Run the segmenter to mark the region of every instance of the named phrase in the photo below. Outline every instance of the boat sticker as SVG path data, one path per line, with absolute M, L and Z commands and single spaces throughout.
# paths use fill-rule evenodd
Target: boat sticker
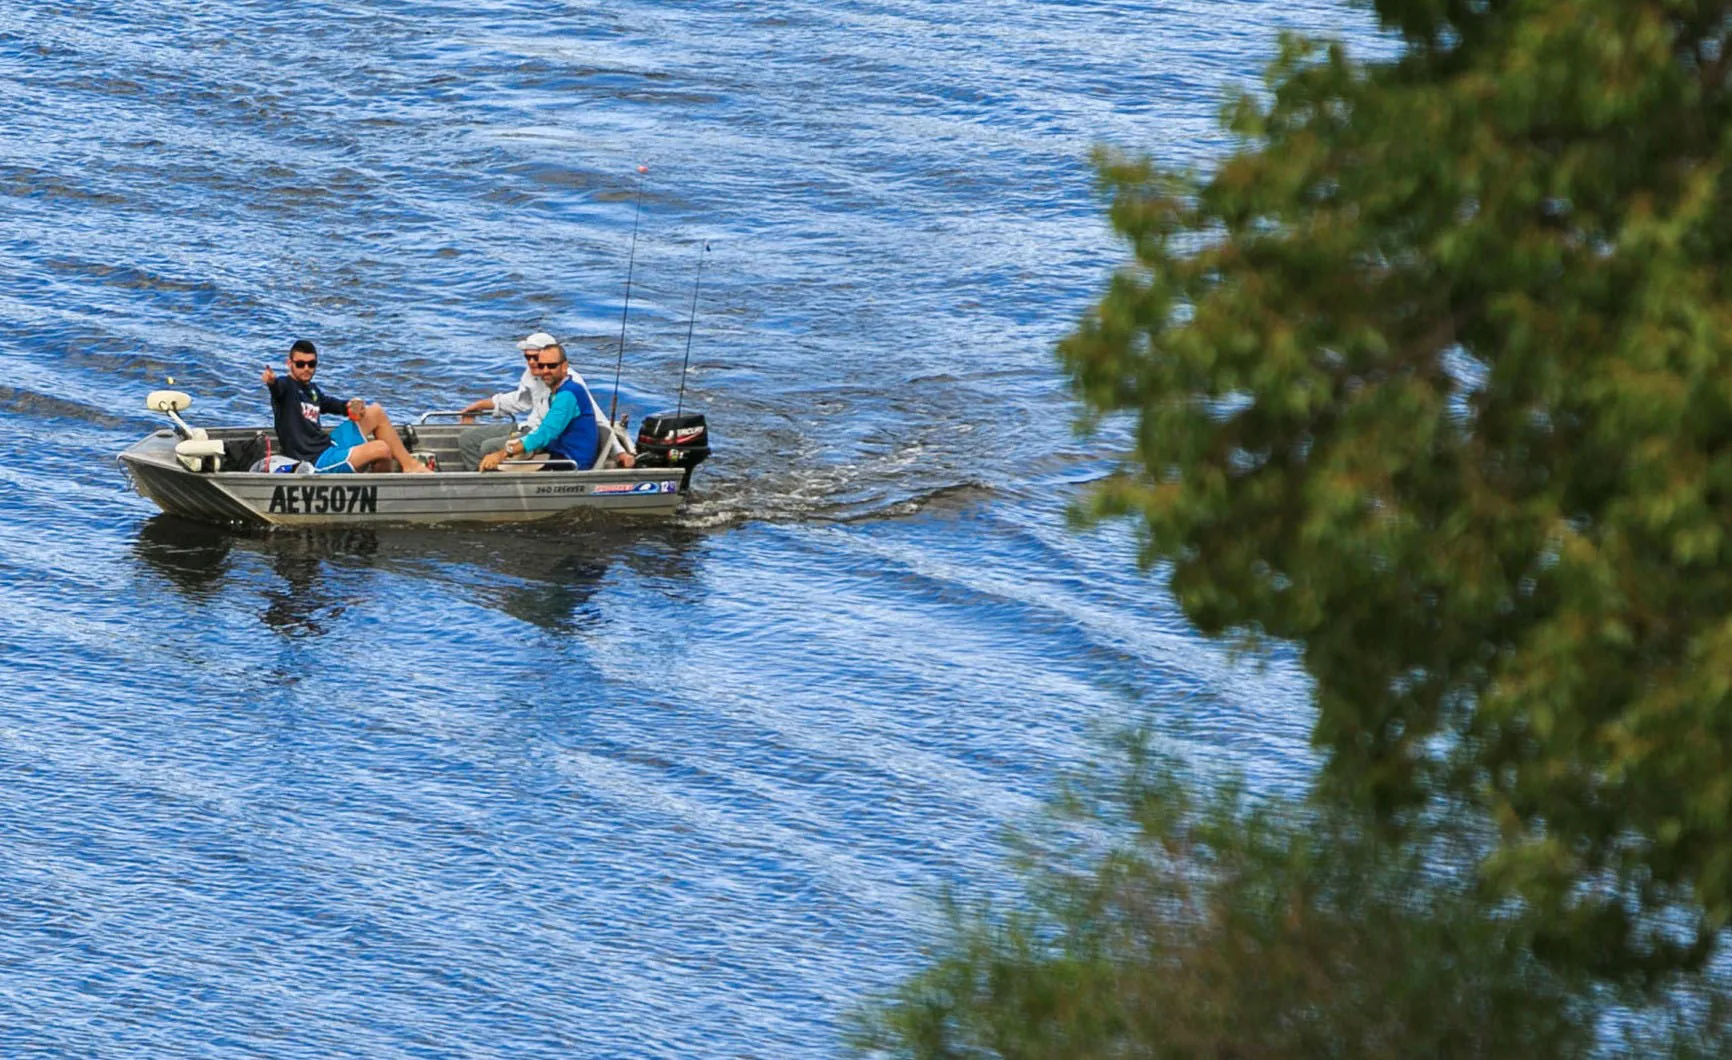
M 674 481 L 663 482 L 651 481 L 644 481 L 633 483 L 613 483 L 601 484 L 594 487 L 593 493 L 601 494 L 653 493 L 677 492 L 678 484 Z
M 275 487 L 268 508 L 269 513 L 298 514 L 352 514 L 377 513 L 377 487 L 354 485 L 284 485 Z

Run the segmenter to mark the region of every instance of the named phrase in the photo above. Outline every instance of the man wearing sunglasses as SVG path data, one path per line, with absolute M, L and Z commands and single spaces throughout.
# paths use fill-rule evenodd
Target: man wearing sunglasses
M 507 439 L 504 449 L 487 454 L 480 462 L 479 471 L 494 471 L 504 460 L 519 458 L 533 452 L 545 450 L 551 458 L 572 461 L 581 470 L 587 470 L 595 463 L 600 435 L 597 407 L 585 384 L 568 373 L 566 355 L 559 345 L 539 349 L 533 369 L 551 394 L 548 411 L 537 428 L 522 438 Z
M 326 395 L 312 381 L 319 360 L 314 343 L 303 339 L 292 344 L 288 359 L 289 375 L 280 378 L 267 366 L 260 377 L 269 390 L 275 430 L 282 454 L 312 464 L 317 473 L 343 473 L 367 470 L 390 471 L 392 459 L 406 472 L 424 473 L 430 470 L 408 452 L 381 406 L 367 404 L 357 397 L 344 402 Z M 348 416 L 333 432 L 327 432 L 320 426 L 320 414 Z
M 516 389 L 478 400 L 463 409 L 463 423 L 471 422 L 473 414 L 490 410 L 523 417 L 522 423 L 527 430 L 533 431 L 546 415 L 552 395 L 535 370 L 538 355 L 546 348 L 557 348 L 558 342 L 551 334 L 537 331 L 517 344 L 526 362 Z M 517 429 L 510 422 L 473 427 L 459 435 L 458 443 L 463 469 L 474 471 L 484 454 L 498 449 Z

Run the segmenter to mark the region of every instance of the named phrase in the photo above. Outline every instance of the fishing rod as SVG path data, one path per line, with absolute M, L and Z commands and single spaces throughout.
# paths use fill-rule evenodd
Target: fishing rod
M 693 333 L 695 326 L 695 313 L 701 281 L 703 263 L 710 249 L 710 243 L 707 240 L 703 241 L 696 274 L 689 318 L 687 339 L 676 413 L 676 419 L 683 411 L 683 397 L 689 364 Z
M 648 165 L 639 164 L 637 170 L 636 209 L 635 209 L 624 301 L 615 378 L 609 412 L 609 423 L 615 422 L 623 361 L 626 326 L 631 289 L 633 269 L 635 264 L 635 246 L 641 215 L 641 207 L 644 175 L 648 173 Z

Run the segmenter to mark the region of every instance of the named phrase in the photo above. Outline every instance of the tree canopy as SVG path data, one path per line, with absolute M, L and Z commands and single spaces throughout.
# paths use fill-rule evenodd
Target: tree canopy
M 1473 836 L 1433 830 L 1385 842 L 1356 808 L 1337 803 L 1252 802 L 1233 784 L 1199 796 L 1199 786 L 1137 745 L 1128 759 L 1073 778 L 1072 796 L 1045 827 L 1023 835 L 1027 902 L 1008 912 L 958 904 L 928 966 L 860 1018 L 855 1049 L 918 1058 L 1002 1058 L 1017 1060 L 1147 1057 L 1587 1057 L 1599 1054 L 1601 1003 L 1578 971 L 1551 969 L 1531 953 L 1531 915 L 1513 915 L 1461 868 L 1461 843 L 1474 844 Z M 1636 1044 L 1647 1055 L 1711 1056 L 1726 1039 L 1712 1016 L 1684 1022 L 1658 1009 L 1645 1013 Z M 1066 822 L 1097 826 L 1121 840 L 1100 853 L 1065 828 Z
M 1240 145 L 1206 175 L 1163 171 L 1154 161 L 1103 153 L 1098 161 L 1113 223 L 1134 254 L 1059 353 L 1092 412 L 1135 414 L 1135 459 L 1092 495 L 1095 515 L 1134 514 L 1185 612 L 1205 632 L 1293 639 L 1317 685 L 1316 742 L 1327 751 L 1325 786 L 1397 825 L 1458 799 L 1490 810 L 1503 838 L 1486 870 L 1550 917 L 1540 949 L 1608 974 L 1641 976 L 1699 962 L 1732 908 L 1732 322 L 1728 56 L 1732 4 L 1673 0 L 1376 0 L 1375 16 L 1404 43 L 1388 60 L 1359 61 L 1338 44 L 1285 37 L 1264 91 L 1231 100 L 1225 119 Z

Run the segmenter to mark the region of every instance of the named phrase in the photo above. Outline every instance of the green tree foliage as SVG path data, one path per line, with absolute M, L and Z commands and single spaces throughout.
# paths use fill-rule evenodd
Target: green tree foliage
M 1028 861 L 1031 898 L 1018 912 L 997 916 L 983 910 L 953 910 L 950 934 L 929 965 L 862 1020 L 855 1048 L 929 1060 L 993 1057 L 1020 1060 L 1112 1058 L 1411 1057 L 1546 1057 L 1594 1055 L 1598 1007 L 1593 989 L 1534 958 L 1530 948 L 1530 922 L 1460 872 L 1462 837 L 1437 834 L 1388 843 L 1343 805 L 1250 804 L 1232 789 L 1197 800 L 1191 787 L 1144 757 L 1117 787 L 1084 801 L 1085 817 L 1123 840 L 1093 855 L 1051 829 Z M 1664 1018 L 1643 1024 L 1644 1052 L 1687 1052 Z
M 1688 0 L 1376 0 L 1376 16 L 1405 43 L 1389 61 L 1355 61 L 1340 47 L 1286 38 L 1263 95 L 1236 99 L 1225 118 L 1242 145 L 1205 178 L 1114 155 L 1099 159 L 1113 224 L 1135 254 L 1060 353 L 1089 409 L 1137 415 L 1135 461 L 1093 496 L 1092 512 L 1140 517 L 1147 561 L 1163 563 L 1184 610 L 1203 631 L 1294 639 L 1315 681 L 1327 787 L 1393 822 L 1410 821 L 1443 792 L 1464 794 L 1492 811 L 1504 837 L 1487 870 L 1550 918 L 1541 950 L 1605 974 L 1642 976 L 1699 963 L 1732 911 L 1732 273 L 1728 28 L 1732 5 Z

